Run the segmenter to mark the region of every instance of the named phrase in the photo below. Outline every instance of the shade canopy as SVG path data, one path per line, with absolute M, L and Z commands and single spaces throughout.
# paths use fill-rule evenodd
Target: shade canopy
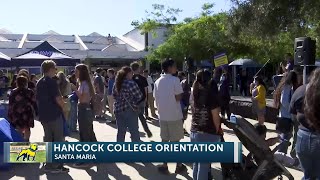
M 261 65 L 255 61 L 251 59 L 238 59 L 234 61 L 229 64 L 231 66 L 237 66 L 252 67 L 262 67 L 262 65 Z
M 43 61 L 46 60 L 50 59 L 55 61 L 56 62 L 58 66 L 75 66 L 77 62 L 78 64 L 80 61 L 79 59 L 75 59 L 70 56 L 67 55 L 58 49 L 56 48 L 46 41 L 43 43 L 31 50 L 12 59 L 12 65 L 17 66 L 40 66 Z
M 0 52 L 0 67 L 10 67 L 11 65 L 11 58 L 4 54 Z
M 0 60 L 11 60 L 11 58 L 4 54 L 0 52 Z
M 213 68 L 213 64 L 208 60 L 202 60 L 200 63 L 200 67 Z

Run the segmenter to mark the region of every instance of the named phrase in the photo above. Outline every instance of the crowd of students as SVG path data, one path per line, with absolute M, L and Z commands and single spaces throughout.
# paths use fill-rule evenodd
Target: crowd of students
M 139 119 L 148 137 L 153 135 L 148 126 L 146 119 L 150 118 L 147 108 L 150 108 L 151 116 L 159 120 L 160 128 L 160 136 L 163 142 L 179 142 L 186 133 L 183 120 L 187 118 L 189 105 L 191 107 L 192 115 L 190 141 L 195 142 L 220 142 L 223 134 L 221 124 L 225 118 L 230 118 L 230 108 L 229 78 L 227 69 L 215 70 L 214 76 L 209 70 L 201 69 L 197 73 L 191 89 L 185 74 L 181 72 L 177 73 L 177 68 L 174 60 L 168 59 L 161 63 L 163 73 L 155 82 L 141 66 L 135 62 L 128 66 L 123 67 L 117 72 L 110 68 L 107 72 L 101 69 L 97 69 L 95 76 L 91 77 L 88 67 L 82 63 L 75 67 L 74 73 L 67 78 L 65 74 L 57 71 L 55 63 L 50 60 L 44 61 L 41 67 L 43 75 L 37 82 L 33 76 L 29 76 L 28 72 L 23 70 L 16 76 L 15 82 L 16 88 L 12 90 L 9 99 L 9 119 L 12 124 L 24 137 L 27 142 L 30 136 L 30 130 L 34 125 L 34 120 L 37 116 L 45 131 L 44 142 L 64 141 L 65 133 L 64 127 L 68 127 L 70 132 L 76 132 L 78 123 L 81 142 L 97 142 L 93 127 L 93 118 L 101 119 L 105 113 L 107 103 L 112 116 L 109 122 L 116 122 L 117 126 L 116 142 L 124 142 L 127 130 L 131 135 L 131 141 L 136 142 L 141 142 L 139 132 Z M 279 110 L 279 119 L 277 123 L 277 130 L 280 138 L 268 141 L 271 145 L 279 141 L 289 141 L 293 136 L 294 140 L 291 156 L 295 159 L 293 164 L 300 162 L 306 179 L 319 178 L 320 161 L 318 156 L 320 143 L 320 119 L 318 106 L 320 82 L 320 70 L 316 69 L 313 74 L 308 85 L 301 85 L 298 72 L 288 70 L 284 75 L 274 94 L 275 105 Z M 258 118 L 257 130 L 265 139 L 266 88 L 261 78 L 255 77 L 250 89 L 254 110 Z M 193 163 L 193 178 L 201 180 L 210 178 L 210 163 Z M 69 172 L 62 164 L 47 164 L 45 170 L 51 172 Z M 187 170 L 184 164 L 178 163 L 176 167 L 176 173 L 181 173 Z M 164 163 L 157 168 L 162 173 L 168 173 L 168 165 Z M 284 145 L 278 150 L 287 155 L 288 145 Z M 80 167 L 88 165 L 80 163 L 74 165 Z M 154 105 L 156 105 L 158 116 L 156 113 Z M 108 80 L 104 79 L 107 74 Z

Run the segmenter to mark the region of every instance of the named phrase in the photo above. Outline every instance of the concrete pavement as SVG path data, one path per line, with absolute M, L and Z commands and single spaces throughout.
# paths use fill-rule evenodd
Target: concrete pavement
M 168 180 L 183 179 L 192 180 L 192 170 L 191 168 L 192 164 L 188 164 L 188 173 L 181 175 L 174 174 L 175 168 L 175 164 L 169 164 L 170 175 L 163 175 L 159 174 L 156 167 L 157 163 L 133 163 L 131 164 L 121 163 L 115 164 L 100 164 L 91 168 L 83 169 L 77 169 L 69 166 L 70 170 L 69 174 L 44 174 L 39 164 L 26 164 L 14 165 L 10 171 L 0 171 L 0 180 L 4 180 L 8 179 L 17 180 L 23 179 L 30 180 L 69 180 L 73 179 L 80 180 L 85 180 L 89 179 L 98 180 L 112 179 L 129 180 L 129 179 L 138 180 L 148 179 L 153 180 L 161 180 L 165 179 Z M 94 130 L 97 137 L 98 141 L 115 142 L 116 140 L 116 125 L 111 124 L 106 125 L 104 121 L 94 121 Z M 160 131 L 158 121 L 154 120 L 155 121 L 149 121 L 149 127 L 153 134 L 153 137 L 149 139 L 143 131 L 141 124 L 140 126 L 140 133 L 143 141 L 153 141 L 160 142 Z M 41 124 L 36 121 L 35 126 L 32 130 L 30 140 L 34 142 L 42 142 L 43 138 L 43 129 Z M 226 131 L 224 136 L 226 141 L 239 141 L 237 137 L 232 132 L 229 128 L 223 127 Z M 212 171 L 215 179 L 219 180 L 222 179 L 220 167 L 220 164 L 212 164 Z M 296 179 L 302 179 L 303 173 L 297 170 L 289 169 L 290 171 Z M 71 137 L 67 137 L 66 140 L 72 142 L 77 142 L 79 136 L 75 134 Z M 190 114 L 185 124 L 188 130 L 190 127 L 191 115 Z M 270 129 L 275 129 L 275 125 L 267 123 L 266 126 Z M 271 137 L 276 136 L 275 132 L 271 132 L 266 136 Z M 130 136 L 128 133 L 125 140 L 130 142 Z M 185 137 L 182 141 L 190 141 L 189 137 Z M 255 121 L 250 120 L 251 123 L 255 123 Z

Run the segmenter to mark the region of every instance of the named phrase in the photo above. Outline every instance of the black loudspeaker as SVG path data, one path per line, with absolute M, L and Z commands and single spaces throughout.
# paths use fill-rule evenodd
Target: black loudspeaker
M 316 44 L 316 41 L 311 39 L 310 37 L 298 37 L 300 38 L 295 38 L 295 42 L 294 47 L 295 51 L 294 56 L 294 64 L 297 65 L 314 65 L 315 63 Z

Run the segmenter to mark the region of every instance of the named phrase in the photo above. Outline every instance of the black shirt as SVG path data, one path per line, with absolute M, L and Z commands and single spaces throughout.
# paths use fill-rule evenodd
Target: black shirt
M 299 123 L 300 123 L 299 128 L 300 129 L 313 132 L 314 130 L 307 121 L 304 114 L 304 101 L 306 90 L 306 86 L 308 85 L 303 85 L 296 89 L 296 90 L 292 96 L 290 104 L 290 111 L 294 116 L 295 114 Z
M 62 114 L 62 111 L 60 107 L 57 103 L 56 101 L 56 97 L 61 96 L 57 83 L 55 80 L 49 77 L 42 77 L 38 82 L 36 86 L 36 90 L 37 92 L 36 97 L 38 105 L 38 109 L 39 119 L 42 122 L 54 121 L 58 119 Z
M 216 83 L 213 79 L 210 83 L 210 86 L 206 89 L 200 89 L 198 93 L 198 97 L 194 97 L 194 111 L 192 117 L 192 122 L 191 131 L 194 132 L 202 132 L 212 134 L 217 134 L 215 125 L 214 125 L 212 116 L 211 111 L 212 110 L 217 108 L 220 107 L 219 102 L 218 88 Z M 193 94 L 191 95 L 194 95 L 194 91 Z
M 133 77 L 133 79 L 137 84 L 140 90 L 143 95 L 141 100 L 139 101 L 141 102 L 145 100 L 146 99 L 146 95 L 145 88 L 148 87 L 148 83 L 146 78 L 139 74 L 134 74 Z
M 191 89 L 189 84 L 188 83 L 187 79 L 183 79 L 181 82 L 181 83 L 183 90 L 182 98 L 182 102 L 187 106 L 189 105 L 190 93 Z

